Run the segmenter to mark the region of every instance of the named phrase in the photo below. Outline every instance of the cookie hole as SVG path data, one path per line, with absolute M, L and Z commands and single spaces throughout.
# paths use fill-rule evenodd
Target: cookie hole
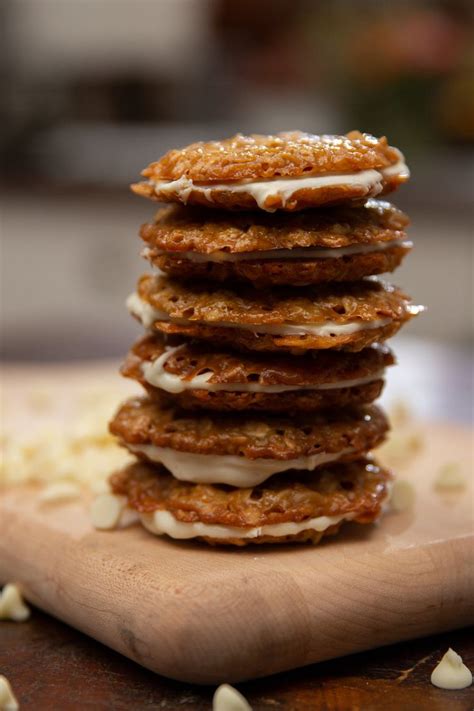
M 342 314 L 341 315 L 346 313 L 346 309 L 344 305 L 341 305 L 333 307 L 333 311 L 338 314 Z
M 183 315 L 185 318 L 189 318 L 193 316 L 195 311 L 196 310 L 192 307 L 189 307 L 183 311 Z
M 272 506 L 271 507 L 268 511 L 270 513 L 284 513 L 285 511 L 284 507 L 280 504 L 276 504 Z
M 249 373 L 246 378 L 247 382 L 251 382 L 255 383 L 259 382 L 260 378 L 260 375 L 257 373 Z
M 201 368 L 201 369 L 197 371 L 196 375 L 203 375 L 208 373 L 212 374 L 213 371 L 211 369 L 207 368 Z
M 261 490 L 257 489 L 253 489 L 251 494 L 250 497 L 251 500 L 259 500 L 262 498 L 263 494 Z

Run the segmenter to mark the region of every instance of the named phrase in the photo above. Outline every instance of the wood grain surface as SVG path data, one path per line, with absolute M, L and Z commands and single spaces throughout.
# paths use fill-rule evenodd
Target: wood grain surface
M 104 711 L 157 710 L 210 711 L 215 687 L 192 685 L 178 682 L 156 675 L 70 627 L 35 609 L 28 623 L 1 623 L 0 668 L 11 682 L 20 703 L 21 711 Z M 441 690 L 430 684 L 430 673 L 449 645 L 458 651 L 470 668 L 474 669 L 474 627 L 397 644 L 237 685 L 256 711 L 471 711 L 474 707 L 474 687 L 456 691 Z
M 211 549 L 201 545 L 154 538 L 137 525 L 113 533 L 92 530 L 85 501 L 50 506 L 39 503 L 34 489 L 13 489 L 3 494 L 0 504 L 0 580 L 18 580 L 33 603 L 157 673 L 176 679 L 200 683 L 232 682 L 267 675 L 339 656 L 469 624 L 474 621 L 473 573 L 472 489 L 442 496 L 432 484 L 442 462 L 468 462 L 471 451 L 470 434 L 462 429 L 433 425 L 424 429 L 424 448 L 398 475 L 414 483 L 416 496 L 414 510 L 388 514 L 378 527 L 346 526 L 342 535 L 316 547 L 271 547 L 240 550 Z
M 1 500 L 0 580 L 19 580 L 31 602 L 151 669 L 172 678 L 201 683 L 214 683 L 222 679 L 233 681 L 265 675 L 330 658 L 468 624 L 474 620 L 471 499 L 465 492 L 446 499 L 432 488 L 432 479 L 441 461 L 468 457 L 471 439 L 462 430 L 431 427 L 425 433 L 426 448 L 402 475 L 415 484 L 417 498 L 414 511 L 388 514 L 377 528 L 346 526 L 341 536 L 316 547 L 261 548 L 230 551 L 153 537 L 137 525 L 116 532 L 93 531 L 83 501 L 47 507 L 39 503 L 33 489 L 6 492 Z

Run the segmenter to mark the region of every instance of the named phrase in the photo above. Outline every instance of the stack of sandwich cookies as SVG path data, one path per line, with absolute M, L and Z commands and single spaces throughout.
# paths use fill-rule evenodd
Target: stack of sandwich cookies
M 310 411 L 368 403 L 379 397 L 383 388 L 385 369 L 394 363 L 393 353 L 385 346 L 375 344 L 356 353 L 346 351 L 308 350 L 298 357 L 286 352 L 238 351 L 215 346 L 207 342 L 178 340 L 175 345 L 169 345 L 162 334 L 150 334 L 137 342 L 130 351 L 121 371 L 124 376 L 138 381 L 153 399 L 157 394 L 162 398 L 167 394 L 176 405 L 184 409 L 204 409 L 224 411 L 260 410 L 271 412 L 293 412 Z
M 247 282 L 260 287 L 278 285 L 301 286 L 328 282 L 353 281 L 370 275 L 392 272 L 413 246 L 406 238 L 407 216 L 388 202 L 370 199 L 361 207 L 322 207 L 316 211 L 265 213 L 231 213 L 220 210 L 213 211 L 172 205 L 159 210 L 153 222 L 143 225 L 140 234 L 146 245 L 143 255 L 156 267 L 170 276 L 182 279 L 209 279 L 222 282 L 233 281 Z
M 410 176 L 399 151 L 383 140 L 355 132 L 344 136 L 314 136 L 300 133 L 232 138 L 222 142 L 200 143 L 169 153 L 144 171 L 147 180 L 132 187 L 138 194 L 175 204 L 161 209 L 153 222 L 143 225 L 144 254 L 156 271 L 143 276 L 127 302 L 130 313 L 141 322 L 148 333 L 131 348 L 121 373 L 140 382 L 148 395 L 125 402 L 110 423 L 111 432 L 140 461 L 111 477 L 112 492 L 125 497 L 150 532 L 223 544 L 317 541 L 324 535 L 336 532 L 345 519 L 367 524 L 378 518 L 389 495 L 391 475 L 368 456 L 384 439 L 389 426 L 381 409 L 372 404 L 383 388 L 385 369 L 395 361 L 384 341 L 421 310 L 399 289 L 374 276 L 395 269 L 412 246 L 406 237 L 407 217 L 387 202 L 373 199 L 396 188 Z
M 159 275 L 146 274 L 139 281 L 137 290 L 127 301 L 130 312 L 147 328 L 169 335 L 177 335 L 206 340 L 254 351 L 304 351 L 316 349 L 340 349 L 358 351 L 374 343 L 382 342 L 396 333 L 418 310 L 401 290 L 389 284 L 369 278 L 354 282 L 329 284 L 297 288 L 287 286 L 263 290 L 243 285 L 227 288 L 209 282 L 199 283 L 182 282 Z

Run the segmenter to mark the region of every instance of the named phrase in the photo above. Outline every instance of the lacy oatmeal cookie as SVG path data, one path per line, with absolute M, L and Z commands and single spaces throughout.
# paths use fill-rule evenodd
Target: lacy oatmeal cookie
M 242 286 L 238 290 L 214 288 L 207 283 L 189 284 L 151 275 L 145 275 L 139 280 L 137 292 L 128 298 L 129 311 L 147 327 L 166 333 L 213 341 L 216 343 L 253 350 L 284 350 L 295 351 L 332 348 L 359 351 L 373 343 L 382 342 L 398 331 L 401 326 L 421 310 L 397 287 L 372 279 L 355 282 L 308 287 L 304 289 L 275 288 L 270 291 L 256 290 L 248 286 Z
M 366 524 L 377 520 L 389 495 L 391 475 L 372 460 L 360 459 L 353 462 L 335 464 L 313 472 L 299 472 L 296 476 L 285 474 L 276 476 L 259 486 L 239 489 L 220 485 L 196 484 L 176 480 L 163 466 L 144 463 L 134 464 L 113 475 L 110 480 L 111 489 L 116 494 L 127 497 L 129 507 L 139 512 L 143 524 L 153 533 L 181 539 L 197 538 L 212 544 L 245 545 L 251 543 L 319 542 L 322 536 L 336 533 L 343 520 Z
M 154 222 L 142 225 L 140 234 L 147 246 L 143 254 L 154 266 L 171 276 L 193 279 L 205 278 L 218 281 L 237 280 L 249 281 L 262 287 L 274 284 L 303 285 L 322 282 L 355 280 L 365 276 L 393 271 L 413 246 L 406 239 L 407 216 L 389 203 L 370 199 L 364 206 L 349 208 L 344 206 L 294 213 L 281 213 L 271 216 L 263 212 L 238 214 L 231 219 L 226 212 L 187 208 L 176 205 L 165 207 L 157 213 Z
M 299 357 L 281 353 L 237 353 L 229 349 L 213 347 L 204 343 L 180 341 L 172 345 L 160 333 L 141 338 L 131 349 L 121 370 L 123 375 L 136 380 L 144 386 L 151 397 L 162 397 L 165 392 L 183 409 L 239 410 L 258 410 L 276 412 L 288 412 L 307 411 L 373 402 L 380 394 L 384 383 L 384 369 L 394 363 L 394 357 L 388 348 L 380 346 L 370 347 L 358 353 L 339 351 L 310 351 Z
M 150 164 L 142 173 L 147 180 L 131 186 L 132 190 L 140 195 L 164 202 L 179 202 L 187 204 L 238 210 L 250 210 L 258 208 L 271 212 L 279 209 L 290 211 L 323 205 L 364 199 L 392 191 L 409 178 L 409 171 L 399 150 L 388 145 L 386 137 L 378 138 L 356 131 L 343 135 L 316 135 L 295 131 L 272 135 L 237 135 L 227 140 L 195 143 L 182 149 L 170 151 L 159 160 Z
M 175 477 L 182 480 L 212 483 L 226 483 L 233 486 L 245 486 L 258 484 L 278 472 L 294 469 L 311 470 L 330 461 L 348 461 L 356 458 L 382 443 L 388 430 L 388 423 L 382 411 L 374 405 L 367 405 L 321 412 L 307 412 L 294 416 L 265 413 L 196 413 L 180 410 L 166 399 L 133 398 L 123 403 L 110 423 L 110 430 L 118 439 L 120 444 L 138 456 L 151 461 L 163 463 Z

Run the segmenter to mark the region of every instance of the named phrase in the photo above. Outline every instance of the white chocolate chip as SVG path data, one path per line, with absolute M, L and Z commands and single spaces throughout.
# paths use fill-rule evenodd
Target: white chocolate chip
M 18 702 L 13 692 L 11 686 L 8 680 L 4 675 L 0 675 L 0 711 L 16 711 L 20 708 Z
M 39 496 L 39 500 L 43 503 L 54 503 L 76 498 L 80 496 L 81 492 L 80 488 L 75 482 L 62 481 L 64 482 L 58 481 L 46 486 Z
M 97 529 L 105 530 L 115 528 L 118 523 L 126 502 L 125 498 L 109 493 L 104 493 L 98 495 L 92 504 L 90 512 L 93 526 Z
M 454 462 L 443 465 L 440 469 L 434 483 L 435 488 L 440 489 L 464 489 L 466 486 L 466 481 L 461 471 L 460 465 Z
M 230 685 L 226 684 L 222 684 L 216 691 L 213 698 L 213 711 L 252 711 L 252 709 L 243 695 Z
M 464 663 L 461 657 L 453 649 L 449 648 L 439 663 L 432 672 L 431 679 L 432 684 L 440 688 L 450 690 L 457 690 L 469 687 L 472 683 L 472 673 Z
M 11 583 L 6 585 L 5 585 L 0 595 L 0 619 L 18 621 L 24 621 L 28 619 L 31 613 L 30 610 L 24 602 L 19 589 L 17 585 Z
M 118 470 L 130 462 L 130 456 L 107 430 L 107 422 L 121 392 L 102 387 L 94 390 L 94 399 L 90 396 L 72 397 L 69 403 L 66 417 L 60 399 L 52 392 L 50 407 L 41 412 L 42 418 L 35 418 L 42 422 L 21 436 L 6 429 L 0 436 L 2 443 L 2 456 L 0 460 L 0 483 L 7 485 L 14 485 L 31 482 L 47 485 L 57 482 L 74 482 L 82 489 L 89 488 L 98 493 L 97 486 L 105 484 L 110 471 Z M 24 405 L 31 416 L 27 393 Z M 43 395 L 39 395 L 40 402 L 44 400 Z
M 390 501 L 392 509 L 397 512 L 401 512 L 410 510 L 414 508 L 415 500 L 416 496 L 415 489 L 409 481 L 403 480 L 396 480 L 393 486 Z

